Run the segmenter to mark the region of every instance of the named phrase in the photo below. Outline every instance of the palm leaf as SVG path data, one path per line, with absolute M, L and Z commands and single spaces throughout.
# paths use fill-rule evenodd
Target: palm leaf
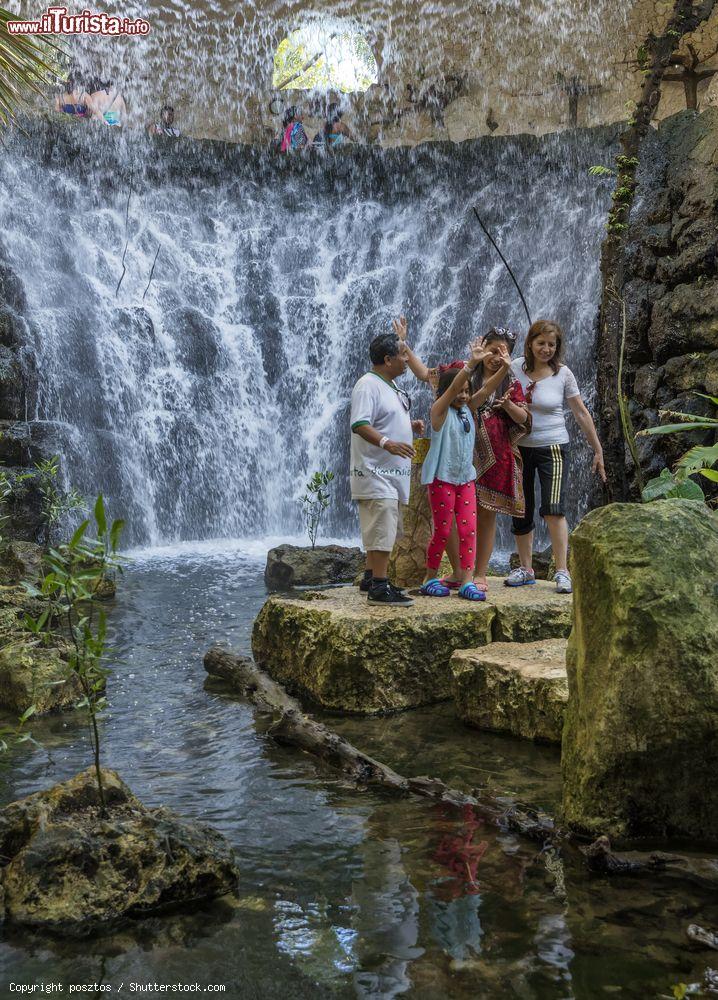
M 59 64 L 64 51 L 45 35 L 19 35 L 9 34 L 7 22 L 21 19 L 19 15 L 0 8 L 0 124 L 6 125 L 14 119 L 17 111 L 27 106 L 28 98 L 32 92 L 44 97 L 46 87 L 59 77 Z
M 718 421 L 711 418 L 702 418 L 692 417 L 690 422 L 662 425 L 648 428 L 638 432 L 637 436 L 643 436 L 662 435 L 686 432 L 694 430 L 708 430 L 718 428 Z
M 676 469 L 683 469 L 690 475 L 699 470 L 711 467 L 718 462 L 718 443 L 708 446 L 695 446 L 685 453 L 678 461 L 676 465 Z

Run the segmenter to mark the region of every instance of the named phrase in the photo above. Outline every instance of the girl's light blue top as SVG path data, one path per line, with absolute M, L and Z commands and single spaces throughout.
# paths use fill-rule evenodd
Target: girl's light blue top
M 437 432 L 432 427 L 430 447 L 422 468 L 421 481 L 422 485 L 430 485 L 435 479 L 455 485 L 460 485 L 476 479 L 476 472 L 473 463 L 473 456 L 475 437 L 475 421 L 471 412 L 465 405 L 458 410 L 450 405 L 442 428 Z M 470 429 L 467 433 L 462 422 L 460 413 L 469 421 Z

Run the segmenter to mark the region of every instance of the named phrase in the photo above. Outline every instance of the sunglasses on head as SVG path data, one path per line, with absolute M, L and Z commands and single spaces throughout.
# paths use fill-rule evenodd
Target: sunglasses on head
M 463 428 L 466 433 L 469 433 L 471 428 L 470 418 L 461 410 L 456 410 L 457 413 L 462 424 Z

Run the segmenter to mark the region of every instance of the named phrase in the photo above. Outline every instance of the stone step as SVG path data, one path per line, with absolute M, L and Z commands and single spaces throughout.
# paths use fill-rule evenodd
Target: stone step
M 543 742 L 560 743 L 568 697 L 567 673 L 565 665 L 567 640 L 562 637 L 529 643 L 497 642 L 483 648 L 457 650 L 451 657 L 452 690 L 458 716 L 466 723 L 480 729 L 503 733 Z
M 542 581 L 534 586 L 512 589 L 492 580 L 488 601 L 474 604 L 453 596 L 446 598 L 416 597 L 412 608 L 371 606 L 356 586 L 268 599 L 255 622 L 252 637 L 253 654 L 258 663 L 291 691 L 305 696 L 325 709 L 349 713 L 372 714 L 398 711 L 451 698 L 450 657 L 455 650 L 480 647 L 497 640 L 527 641 L 566 636 L 571 628 L 571 597 L 556 594 L 553 585 Z

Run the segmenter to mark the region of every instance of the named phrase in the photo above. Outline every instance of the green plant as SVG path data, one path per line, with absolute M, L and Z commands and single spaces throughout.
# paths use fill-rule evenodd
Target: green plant
M 43 522 L 43 545 L 49 546 L 52 530 L 64 517 L 73 512 L 80 510 L 84 512 L 88 509 L 84 498 L 75 489 L 65 490 L 58 483 L 60 457 L 56 455 L 49 459 L 35 463 L 35 477 L 41 499 L 41 514 Z
M 589 168 L 589 174 L 593 176 L 615 176 L 615 172 L 611 168 L 601 165 L 594 165 Z
M 27 742 L 35 742 L 31 734 L 27 732 L 23 732 L 23 728 L 28 720 L 36 711 L 36 706 L 32 705 L 26 709 L 24 713 L 19 717 L 16 725 L 11 725 L 7 723 L 0 724 L 0 753 L 5 753 L 10 749 L 12 745 Z
M 22 493 L 23 488 L 20 484 L 25 480 L 31 477 L 32 473 L 21 473 L 10 476 L 5 469 L 0 468 L 0 544 L 4 540 L 3 535 L 3 531 L 5 526 L 10 519 L 10 516 L 4 512 L 8 503 L 15 497 Z
M 83 521 L 68 542 L 49 549 L 43 558 L 47 570 L 39 589 L 26 584 L 27 592 L 46 599 L 46 610 L 36 619 L 26 614 L 25 627 L 36 636 L 53 627 L 69 642 L 68 669 L 78 680 L 83 696 L 77 707 L 87 711 L 101 811 L 104 815 L 106 803 L 100 763 L 101 751 L 98 718 L 108 705 L 104 694 L 109 671 L 104 662 L 108 653 L 105 614 L 98 602 L 100 590 L 108 575 L 121 566 L 117 551 L 124 522 L 118 519 L 108 525 L 103 498 L 100 494 L 94 506 L 95 538 L 88 538 L 89 518 Z
M 704 500 L 704 495 L 699 485 L 688 477 L 695 475 L 700 475 L 711 482 L 718 483 L 718 441 L 710 445 L 696 445 L 683 454 L 676 464 L 673 472 L 665 468 L 658 477 L 650 481 L 642 492 L 643 501 L 648 501 L 665 497 L 679 496 L 691 499 Z M 718 432 L 718 418 L 673 411 L 659 411 L 659 416 L 672 418 L 674 422 L 641 430 L 638 436 L 650 436 L 667 435 L 698 430 Z M 718 397 L 704 395 L 696 392 L 695 395 L 708 400 L 718 408 Z
M 333 472 L 325 470 L 315 472 L 306 485 L 307 492 L 300 499 L 307 532 L 313 549 L 315 548 L 320 520 L 331 502 L 331 493 L 329 487 L 335 477 Z

